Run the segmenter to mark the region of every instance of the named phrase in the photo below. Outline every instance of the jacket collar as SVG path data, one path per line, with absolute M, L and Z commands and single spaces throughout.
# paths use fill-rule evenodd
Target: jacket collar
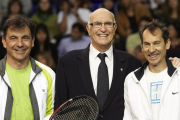
M 102 110 L 100 111 L 103 112 L 105 110 L 112 100 L 116 94 L 118 90 L 120 85 L 122 85 L 122 84 L 124 80 L 120 78 L 124 75 L 123 74 L 119 68 L 125 68 L 124 64 L 121 63 L 125 62 L 125 58 L 120 53 L 119 55 L 117 51 L 114 47 L 113 49 L 113 53 L 114 59 L 113 78 L 110 91 L 109 90 L 108 96 Z M 93 97 L 97 102 L 97 98 L 94 91 L 93 86 L 93 85 L 90 72 L 89 63 L 89 45 L 86 49 L 82 50 L 80 54 L 77 57 L 77 66 L 80 73 L 81 79 L 89 96 Z
M 3 76 L 5 75 L 5 68 L 6 60 L 7 56 L 6 56 L 1 60 L 0 61 L 0 75 Z
M 32 67 L 33 73 L 34 71 L 36 75 L 38 73 L 43 70 L 35 63 L 35 59 L 31 57 L 30 58 L 30 59 Z
M 135 72 L 135 74 L 136 78 L 140 81 L 144 74 L 144 70 L 145 70 L 149 63 L 147 60 L 146 64 L 145 62 L 142 67 Z M 172 63 L 167 57 L 166 59 L 168 70 L 168 75 L 171 77 L 176 69 L 172 64 Z
M 30 84 L 29 87 L 29 93 L 32 106 L 34 115 L 34 119 L 37 120 L 41 119 L 40 118 L 39 113 L 38 109 L 39 110 L 38 104 L 36 96 L 35 91 L 32 84 Z M 10 119 L 11 111 L 12 111 L 13 99 L 12 92 L 10 87 L 8 87 L 8 92 L 6 106 L 5 114 L 4 118 L 8 120 Z M 5 75 L 5 68 L 7 56 L 5 56 L 0 62 L 0 75 L 3 76 Z M 37 65 L 36 64 L 34 59 L 30 57 L 31 65 L 32 65 L 32 69 L 35 74 L 39 73 L 39 72 L 43 70 Z M 6 81 L 5 83 L 7 84 Z
M 6 56 L 1 60 L 0 61 L 0 75 L 3 76 L 5 75 L 5 68 L 7 56 Z M 37 65 L 36 66 L 35 60 L 31 57 L 29 57 L 31 62 L 33 72 L 37 73 L 36 74 L 41 71 L 43 70 Z

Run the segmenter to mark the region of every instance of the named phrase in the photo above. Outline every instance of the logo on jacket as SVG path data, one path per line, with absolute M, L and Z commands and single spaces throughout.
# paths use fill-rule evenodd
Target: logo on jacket
M 43 92 L 47 92 L 47 90 L 46 89 L 42 89 Z
M 172 92 L 173 96 L 174 95 L 178 93 L 180 92 Z

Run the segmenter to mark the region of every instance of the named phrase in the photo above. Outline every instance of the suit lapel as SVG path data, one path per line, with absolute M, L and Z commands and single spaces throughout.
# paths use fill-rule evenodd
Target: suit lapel
M 89 61 L 89 46 L 85 49 L 78 55 L 77 60 L 77 65 L 81 79 L 88 94 L 90 96 L 96 100 L 97 102 L 97 98 L 95 94 L 93 85 L 90 72 Z
M 123 84 L 124 86 L 124 77 L 123 77 L 125 74 L 124 75 L 122 70 L 121 72 L 121 68 L 125 69 L 123 62 L 126 60 L 120 54 L 119 55 L 115 49 L 113 49 L 114 63 L 113 74 L 113 78 L 110 90 L 108 94 L 107 98 L 103 107 L 102 111 L 102 113 L 105 109 L 110 103 L 116 94 L 119 88 L 119 86 Z M 96 100 L 97 102 L 97 98 L 95 94 L 91 77 L 90 69 L 89 64 L 89 47 L 88 47 L 85 49 L 78 55 L 77 60 L 77 65 L 80 76 L 86 90 L 89 96 L 90 96 Z
M 103 107 L 102 111 L 105 110 L 105 109 L 109 104 L 116 94 L 119 88 L 119 86 L 123 84 L 124 86 L 124 78 L 123 71 L 121 71 L 121 67 L 123 69 L 125 69 L 124 64 L 121 62 L 123 62 L 126 60 L 123 58 L 124 57 L 117 53 L 117 52 L 114 48 L 113 50 L 114 61 L 113 74 L 113 78 L 110 90 L 108 94 L 107 98 Z

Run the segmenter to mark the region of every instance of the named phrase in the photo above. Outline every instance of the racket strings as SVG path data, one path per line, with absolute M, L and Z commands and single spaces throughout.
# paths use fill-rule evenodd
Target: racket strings
M 71 101 L 64 105 L 59 109 L 54 117 L 54 120 L 95 120 L 96 116 L 97 117 L 99 110 L 97 106 L 98 106 L 95 100 L 88 98 L 90 99 L 84 98 L 77 98 L 79 99 L 75 99 Z

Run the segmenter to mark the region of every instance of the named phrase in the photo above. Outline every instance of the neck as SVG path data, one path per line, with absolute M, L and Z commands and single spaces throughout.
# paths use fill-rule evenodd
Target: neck
M 10 66 L 14 69 L 19 70 L 25 69 L 29 64 L 29 59 L 28 59 L 24 61 L 16 61 L 8 59 L 8 58 L 7 56 L 7 60 L 6 60 L 9 65 Z
M 167 68 L 167 64 L 165 58 L 160 64 L 156 65 L 149 64 L 149 70 L 154 73 L 158 73 L 163 71 L 163 70 Z
M 111 46 L 112 45 L 108 46 L 105 46 L 97 47 L 92 44 L 95 49 L 102 53 L 106 52 Z

